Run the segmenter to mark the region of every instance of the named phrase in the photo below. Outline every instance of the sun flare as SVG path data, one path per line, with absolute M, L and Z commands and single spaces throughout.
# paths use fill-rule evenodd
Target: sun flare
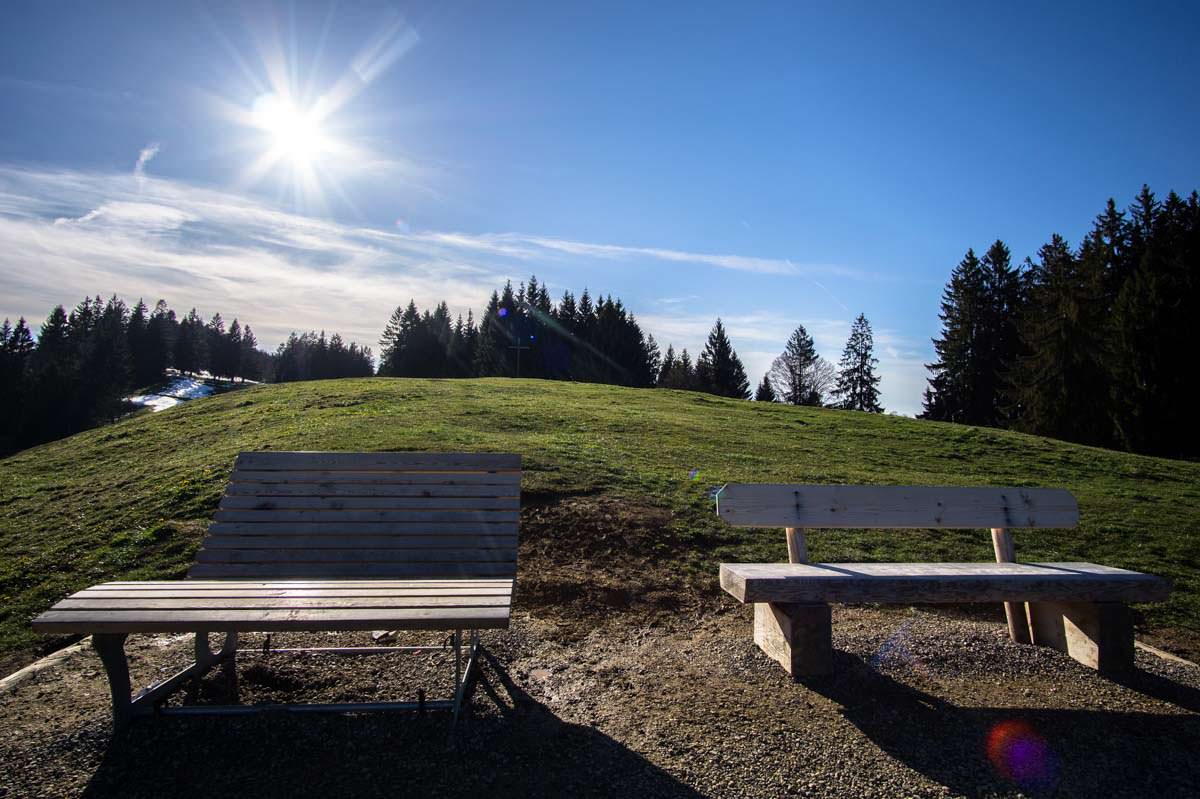
M 331 149 L 331 142 L 321 129 L 320 102 L 307 109 L 303 109 L 286 99 L 274 94 L 265 94 L 255 101 L 252 113 L 253 125 L 266 134 L 272 155 L 281 160 L 285 160 L 296 166 L 309 166 L 322 155 Z

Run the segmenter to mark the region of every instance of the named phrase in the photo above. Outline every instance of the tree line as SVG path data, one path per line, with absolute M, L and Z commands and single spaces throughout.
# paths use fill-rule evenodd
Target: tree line
M 735 398 L 752 398 L 747 374 L 720 318 L 716 320 L 699 356 L 694 359 L 685 349 L 678 353 L 671 344 L 663 355 L 653 336 L 643 331 L 621 300 L 610 295 L 594 299 L 586 288 L 577 298 L 569 289 L 554 303 L 545 285 L 534 276 L 514 289 L 511 280 L 492 294 L 477 322 L 472 311 L 452 318 L 446 301 L 423 313 L 413 301 L 396 307 L 381 336 L 379 375 L 398 377 L 472 377 L 513 376 L 699 391 Z M 754 394 L 754 399 L 804 405 L 820 405 L 881 412 L 871 330 L 866 318 L 859 315 L 837 369 L 818 356 L 812 340 L 801 325 Z
M 192 375 L 206 373 L 218 378 L 277 381 L 368 375 L 374 370 L 370 348 L 345 343 L 337 334 L 327 340 L 324 333 L 293 334 L 273 355 L 260 350 L 252 329 L 235 318 L 227 327 L 219 312 L 205 321 L 193 307 L 182 319 L 161 299 L 151 310 L 141 299 L 131 308 L 115 294 L 106 301 L 99 296 L 85 299 L 68 312 L 61 305 L 54 308 L 40 327 L 36 340 L 24 317 L 14 325 L 7 318 L 0 329 L 0 382 L 10 409 L 0 420 L 0 454 L 62 437 L 117 418 L 131 409 L 124 397 L 164 382 L 168 368 Z
M 1129 207 L 1121 211 L 1111 198 L 1077 248 L 1055 233 L 1033 258 L 1014 268 L 1008 246 L 997 240 L 981 258 L 970 249 L 952 272 L 941 301 L 942 334 L 933 342 L 936 354 L 924 399 L 924 418 L 1015 429 L 1081 443 L 1173 457 L 1200 456 L 1200 426 L 1190 405 L 1190 348 L 1194 339 L 1191 314 L 1200 308 L 1200 198 L 1194 190 L 1186 200 L 1171 191 L 1163 202 L 1145 185 Z

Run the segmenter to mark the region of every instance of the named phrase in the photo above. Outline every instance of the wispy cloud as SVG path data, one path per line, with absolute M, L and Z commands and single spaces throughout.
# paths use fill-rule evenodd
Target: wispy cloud
M 144 185 L 145 179 L 145 166 L 160 152 L 160 145 L 157 143 L 151 143 L 142 149 L 139 153 L 133 172 L 135 178 L 140 186 Z
M 248 196 L 153 177 L 144 170 L 154 151 L 144 148 L 133 173 L 111 174 L 40 170 L 0 164 L 0 316 L 40 318 L 54 305 L 114 291 L 131 300 L 164 298 L 180 311 L 194 305 L 203 313 L 236 316 L 253 325 L 263 346 L 274 347 L 293 330 L 328 329 L 373 346 L 393 307 L 412 298 L 423 308 L 445 299 L 454 313 L 483 308 L 491 291 L 506 279 L 520 280 L 534 272 L 554 285 L 578 286 L 606 263 L 626 262 L 637 269 L 654 264 L 680 267 L 681 278 L 694 274 L 684 266 L 776 276 L 825 274 L 861 280 L 855 270 L 738 255 L 718 255 L 673 249 L 593 243 L 520 233 L 477 234 L 366 227 L 296 214 Z M 697 354 L 717 313 L 701 311 L 699 294 L 650 300 L 626 297 L 642 324 L 665 347 L 668 342 Z M 757 381 L 798 321 L 777 312 L 724 314 L 729 332 Z M 916 398 L 923 378 L 920 349 L 881 329 L 877 334 L 886 400 L 902 382 Z M 821 353 L 835 359 L 850 328 L 847 317 L 804 320 Z M 888 406 L 912 412 L 898 401 Z

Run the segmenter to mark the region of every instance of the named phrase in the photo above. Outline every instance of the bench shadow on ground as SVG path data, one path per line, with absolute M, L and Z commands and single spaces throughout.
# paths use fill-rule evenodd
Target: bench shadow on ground
M 592 728 L 566 722 L 521 689 L 497 660 L 486 653 L 473 689 L 473 708 L 463 716 L 451 737 L 449 713 L 412 713 L 351 715 L 268 713 L 236 717 L 167 717 L 139 720 L 113 739 L 83 796 L 90 797 L 208 797 L 221 795 L 270 797 L 335 796 L 614 796 L 699 797 L 695 791 L 620 743 Z M 211 688 L 201 701 L 237 702 L 236 674 L 227 668 L 216 684 L 226 686 L 214 695 Z
M 1189 713 L 1155 713 L 1065 709 L 961 707 L 894 679 L 859 658 L 836 651 L 834 676 L 802 679 L 802 685 L 842 705 L 842 714 L 876 745 L 902 763 L 954 792 L 968 797 L 1011 793 L 1017 789 L 1028 795 L 1117 796 L 1169 796 L 1200 795 L 1200 769 L 1195 762 L 1195 752 L 1200 751 L 1200 716 Z M 1139 670 L 1119 679 L 1121 686 L 1195 712 L 1200 712 L 1200 691 Z

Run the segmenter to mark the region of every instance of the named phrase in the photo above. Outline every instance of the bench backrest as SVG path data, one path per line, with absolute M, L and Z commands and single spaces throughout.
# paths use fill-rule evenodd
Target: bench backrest
M 515 577 L 521 478 L 521 456 L 514 454 L 442 453 L 243 452 L 237 458 L 232 476 L 188 577 L 205 578 L 370 578 L 374 579 Z
M 1062 489 L 1028 488 L 754 484 L 728 484 L 717 493 L 717 510 L 721 518 L 731 525 L 744 527 L 835 528 L 1062 528 L 1077 526 L 1079 509 L 1073 495 Z

